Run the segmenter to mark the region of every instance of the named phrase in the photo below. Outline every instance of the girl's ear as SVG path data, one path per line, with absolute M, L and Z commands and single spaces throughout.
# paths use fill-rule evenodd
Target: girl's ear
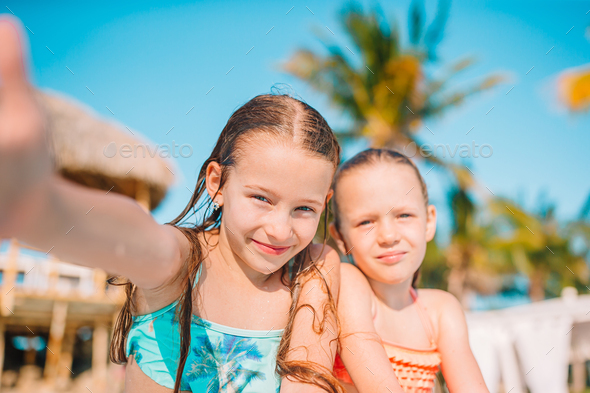
M 426 234 L 426 240 L 427 242 L 431 241 L 434 237 L 436 231 L 437 213 L 435 206 L 431 205 L 427 205 L 427 211 Z
M 346 252 L 345 246 L 343 241 L 334 223 L 332 221 L 329 225 L 329 230 L 330 234 L 335 241 L 342 254 L 345 254 Z
M 333 197 L 334 191 L 333 189 L 330 189 L 328 193 L 326 199 L 327 204 L 331 199 Z
M 221 207 L 223 204 L 223 194 L 220 188 L 221 182 L 221 176 L 222 170 L 220 165 L 216 162 L 212 162 L 208 164 L 206 171 L 206 185 L 207 191 L 212 200 L 215 196 L 215 200 Z

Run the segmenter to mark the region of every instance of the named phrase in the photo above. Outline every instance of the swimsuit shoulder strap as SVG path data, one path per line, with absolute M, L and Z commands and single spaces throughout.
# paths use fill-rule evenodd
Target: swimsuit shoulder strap
M 427 335 L 430 341 L 432 346 L 436 346 L 436 342 L 434 336 L 434 330 L 430 319 L 421 301 L 420 300 L 416 291 L 412 286 L 410 292 L 413 299 L 417 306 L 417 311 Z
M 373 321 L 375 321 L 377 317 L 378 313 L 378 309 L 379 309 L 376 296 L 372 290 L 371 291 L 371 295 L 372 307 L 374 310 Z
M 201 262 L 197 271 L 196 276 L 195 274 L 195 279 L 193 283 L 193 289 L 195 288 L 200 278 L 202 269 L 203 269 L 203 262 Z

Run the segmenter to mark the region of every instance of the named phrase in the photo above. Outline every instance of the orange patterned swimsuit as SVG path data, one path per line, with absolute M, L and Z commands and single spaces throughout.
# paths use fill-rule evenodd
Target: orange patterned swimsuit
M 418 298 L 416 291 L 411 287 L 410 292 L 412 297 L 417 306 L 418 313 L 431 344 L 430 348 L 424 349 L 417 349 L 386 341 L 382 339 L 382 343 L 398 379 L 400 385 L 406 393 L 431 393 L 434 387 L 435 383 L 436 374 L 441 363 L 441 356 L 437 349 L 431 322 Z M 336 356 L 333 373 L 339 379 L 350 384 L 354 384 L 338 354 Z

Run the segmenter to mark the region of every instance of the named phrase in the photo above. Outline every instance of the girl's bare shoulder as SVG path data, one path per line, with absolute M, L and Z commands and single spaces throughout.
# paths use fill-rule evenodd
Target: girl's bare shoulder
M 340 263 L 341 275 L 341 282 L 340 287 L 343 307 L 347 308 L 348 312 L 362 311 L 363 312 L 368 311 L 372 317 L 374 314 L 375 308 L 373 292 L 371 287 L 365 275 L 355 266 L 350 263 Z
M 429 302 L 433 304 L 443 305 L 444 304 L 452 304 L 454 303 L 459 304 L 457 298 L 450 293 L 441 289 L 427 288 L 418 288 L 416 291 L 419 297 L 422 302 Z
M 177 242 L 178 254 L 178 272 L 173 278 L 159 287 L 147 289 L 141 288 L 137 288 L 135 292 L 135 298 L 136 314 L 139 315 L 150 313 L 158 310 L 172 303 L 178 299 L 182 293 L 185 280 L 187 275 L 188 269 L 187 270 L 191 249 L 191 240 L 177 227 L 170 225 L 162 225 L 163 229 L 167 231 L 173 235 Z M 203 250 L 206 246 L 206 242 L 203 234 L 198 234 L 196 237 L 199 241 Z
M 446 331 L 451 330 L 464 329 L 466 325 L 464 310 L 461 304 L 455 296 L 448 292 L 437 289 L 419 289 L 418 294 L 420 301 L 423 305 L 427 313 L 434 325 L 437 335 Z
M 421 288 L 417 290 L 420 301 L 429 313 L 434 313 L 437 317 L 446 313 L 452 312 L 455 313 L 458 311 L 463 312 L 463 308 L 455 296 L 446 291 L 439 289 Z
M 186 235 L 178 228 L 174 226 L 165 224 L 161 226 L 167 231 L 173 235 L 177 242 L 180 260 L 185 263 L 188 257 L 190 252 L 191 246 L 190 242 Z
M 455 296 L 450 293 L 443 290 L 426 288 L 421 288 L 417 290 L 419 299 L 423 303 L 425 307 L 434 309 L 438 311 L 443 311 L 462 310 L 461 305 Z
M 365 294 L 370 294 L 372 290 L 366 276 L 362 273 L 363 272 L 351 263 L 342 262 L 340 265 L 342 280 L 341 278 L 342 285 L 349 286 L 356 291 L 360 291 Z
M 341 272 L 340 295 L 338 302 L 338 313 L 342 327 L 342 331 L 345 335 L 350 333 L 359 332 L 375 332 L 374 320 L 376 306 L 372 289 L 368 281 L 362 272 L 356 267 L 349 263 L 341 263 Z
M 311 244 L 310 251 L 312 260 L 316 260 L 320 263 L 328 264 L 332 266 L 341 263 L 337 252 L 333 248 L 328 245 L 318 244 Z
M 311 244 L 310 253 L 312 261 L 315 261 L 320 271 L 327 280 L 330 286 L 338 285 L 340 281 L 340 277 L 341 273 L 340 268 L 340 261 L 338 253 L 330 246 L 321 244 Z

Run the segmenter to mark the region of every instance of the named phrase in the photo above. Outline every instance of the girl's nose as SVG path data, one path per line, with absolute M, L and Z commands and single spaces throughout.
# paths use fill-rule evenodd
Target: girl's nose
M 385 247 L 394 245 L 398 243 L 401 239 L 401 235 L 399 231 L 395 227 L 395 225 L 386 225 L 381 226 L 378 231 L 377 240 L 380 246 L 384 246 Z
M 274 241 L 280 244 L 285 242 L 292 237 L 292 225 L 291 218 L 289 214 L 277 212 L 277 214 L 273 214 L 268 223 L 266 227 L 266 232 L 269 239 Z

